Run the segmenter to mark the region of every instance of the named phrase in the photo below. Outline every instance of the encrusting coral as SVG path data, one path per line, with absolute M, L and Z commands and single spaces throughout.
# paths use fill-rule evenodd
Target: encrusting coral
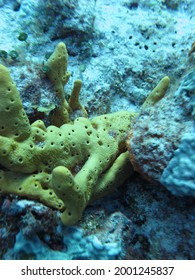
M 0 64 L 0 96 L 1 100 L 0 107 L 0 194 L 15 194 L 37 200 L 49 206 L 62 211 L 62 222 L 67 225 L 76 223 L 80 218 L 86 206 L 92 201 L 107 194 L 117 188 L 133 171 L 126 148 L 126 132 L 130 129 L 132 121 L 135 117 L 135 113 L 123 111 L 96 117 L 91 120 L 87 118 L 86 111 L 79 102 L 79 93 L 82 84 L 78 79 L 74 85 L 69 102 L 65 98 L 63 89 L 69 78 L 67 70 L 67 52 L 64 43 L 59 43 L 54 52 L 48 61 L 48 76 L 53 84 L 59 103 L 51 118 L 52 125 L 46 128 L 42 120 L 30 124 L 21 102 L 19 94 L 6 67 Z M 80 111 L 85 117 L 77 117 L 73 122 L 72 117 L 76 111 Z
M 130 160 L 135 170 L 150 181 L 158 184 L 160 183 L 175 195 L 184 196 L 184 195 L 195 196 L 195 170 L 194 166 L 195 160 L 195 76 L 195 69 L 189 69 L 187 73 L 183 76 L 175 89 L 166 94 L 165 93 L 170 79 L 165 76 L 145 101 L 130 131 L 127 146 L 129 150 Z M 153 102 L 157 100 L 158 98 L 158 102 Z

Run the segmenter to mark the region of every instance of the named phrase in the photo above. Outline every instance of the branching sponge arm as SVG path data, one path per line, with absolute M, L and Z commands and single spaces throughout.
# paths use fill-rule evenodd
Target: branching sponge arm
M 0 65 L 0 122 L 0 136 L 10 137 L 17 141 L 23 141 L 28 138 L 31 132 L 30 125 L 28 118 L 23 108 L 22 103 L 20 99 L 19 93 L 16 88 L 16 87 L 11 78 L 8 69 L 2 65 Z
M 68 60 L 68 55 L 66 47 L 64 43 L 60 42 L 56 47 L 53 53 L 47 61 L 48 71 L 47 75 L 54 87 L 55 92 L 57 99 L 57 107 L 53 110 L 51 120 L 52 124 L 59 127 L 64 124 L 72 121 L 72 113 L 79 110 L 81 112 L 80 116 L 87 117 L 87 113 L 83 106 L 79 103 L 79 94 L 81 89 L 82 83 L 80 80 L 75 80 L 73 88 L 69 101 L 66 99 L 65 94 L 64 87 L 69 80 L 70 74 L 67 70 Z
M 170 78 L 167 76 L 165 76 L 158 84 L 149 95 L 146 99 L 142 106 L 142 108 L 151 107 L 149 106 L 154 106 L 159 100 L 163 98 L 168 88 L 170 82 Z
M 71 225 L 77 222 L 80 218 L 86 206 L 85 196 L 84 193 L 80 187 L 75 181 L 74 177 L 71 173 L 66 167 L 62 166 L 58 166 L 53 170 L 52 175 L 52 185 L 55 192 L 60 199 L 64 202 L 65 208 L 64 212 L 62 213 L 61 218 L 62 222 L 67 225 Z

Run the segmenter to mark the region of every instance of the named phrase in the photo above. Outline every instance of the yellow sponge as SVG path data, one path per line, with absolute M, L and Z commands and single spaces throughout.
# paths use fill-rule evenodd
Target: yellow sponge
M 79 103 L 79 94 L 81 89 L 82 83 L 80 80 L 75 80 L 74 84 L 70 99 L 68 102 L 65 97 L 64 87 L 69 80 L 70 74 L 67 70 L 68 59 L 68 55 L 67 50 L 65 44 L 61 41 L 56 47 L 53 53 L 48 60 L 47 65 L 49 70 L 47 74 L 54 87 L 55 93 L 58 100 L 57 101 L 58 104 L 54 111 L 53 109 L 51 120 L 52 124 L 59 127 L 64 124 L 70 122 L 73 111 L 80 110 L 81 112 L 80 116 L 87 117 L 87 113 L 83 106 Z
M 162 78 L 155 88 L 153 90 L 146 99 L 142 106 L 142 108 L 151 107 L 149 106 L 154 106 L 159 100 L 163 98 L 167 90 L 170 83 L 170 78 L 168 76 L 164 76 L 166 77 Z
M 0 64 L 0 135 L 13 138 L 17 141 L 21 141 L 27 138 L 31 134 L 29 121 L 23 108 L 18 91 L 17 91 L 16 87 L 11 78 L 9 72 L 6 67 Z
M 69 76 L 67 73 L 67 52 L 64 44 L 60 43 L 49 60 L 50 74 L 50 78 L 54 85 L 59 102 L 59 106 L 54 114 L 54 119 L 58 124 L 46 127 L 42 120 L 38 120 L 30 125 L 27 117 L 23 109 L 19 94 L 14 84 L 11 79 L 8 71 L 4 66 L 0 65 L 0 96 L 1 100 L 0 107 L 0 193 L 5 194 L 15 194 L 37 200 L 49 206 L 62 211 L 62 222 L 69 225 L 77 222 L 81 217 L 84 210 L 89 203 L 113 191 L 125 181 L 131 174 L 133 170 L 126 151 L 126 133 L 130 130 L 131 125 L 137 114 L 131 112 L 123 111 L 96 117 L 91 120 L 86 117 L 79 117 L 74 120 L 70 119 L 70 114 L 77 110 L 85 111 L 79 101 L 79 94 L 82 83 L 78 80 L 75 82 L 69 102 L 65 100 L 63 87 L 67 81 Z M 59 112 L 62 118 L 58 122 L 57 117 Z M 66 124 L 60 125 L 63 121 Z

